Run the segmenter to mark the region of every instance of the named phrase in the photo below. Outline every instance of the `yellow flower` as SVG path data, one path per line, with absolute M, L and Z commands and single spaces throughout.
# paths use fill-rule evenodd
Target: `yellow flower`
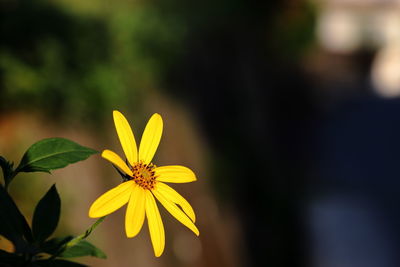
M 127 160 L 126 164 L 116 153 L 106 149 L 102 153 L 102 157 L 108 160 L 126 174 L 126 181 L 105 193 L 96 200 L 89 209 L 89 216 L 93 218 L 103 217 L 113 212 L 128 203 L 126 211 L 125 222 L 126 237 L 130 238 L 136 236 L 141 229 L 146 215 L 147 218 L 149 231 L 154 250 L 155 256 L 159 257 L 163 252 L 165 244 L 165 236 L 164 229 L 160 214 L 156 203 L 155 198 L 165 207 L 167 211 L 179 221 L 191 230 L 198 236 L 200 232 L 195 225 L 195 214 L 190 204 L 178 193 L 164 182 L 171 183 L 183 183 L 196 181 L 196 176 L 190 169 L 183 166 L 175 165 L 156 167 L 151 161 L 157 149 L 162 135 L 163 123 L 161 116 L 157 113 L 152 116 L 148 122 L 144 131 L 138 151 L 133 133 L 129 124 L 125 117 L 118 111 L 114 111 L 113 114 L 114 121 L 118 136 Z

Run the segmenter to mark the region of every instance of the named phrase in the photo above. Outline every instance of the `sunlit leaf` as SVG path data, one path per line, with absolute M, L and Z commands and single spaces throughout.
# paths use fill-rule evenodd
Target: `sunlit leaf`
M 67 139 L 61 138 L 47 138 L 49 139 L 44 139 L 32 145 L 25 153 L 16 171 L 23 172 L 33 172 L 37 171 L 42 172 L 49 172 L 52 170 L 62 168 L 72 163 L 87 159 L 89 156 L 98 152 L 92 149 L 80 145 Z
M 77 244 L 66 249 L 60 256 L 61 257 L 70 258 L 74 257 L 91 256 L 105 259 L 106 257 L 105 253 L 87 241 L 86 240 L 82 240 L 77 243 Z
M 35 240 L 41 242 L 47 239 L 55 230 L 59 221 L 61 201 L 59 196 L 55 185 L 54 184 L 39 202 L 36 207 L 34 213 L 32 223 L 32 228 L 33 236 Z

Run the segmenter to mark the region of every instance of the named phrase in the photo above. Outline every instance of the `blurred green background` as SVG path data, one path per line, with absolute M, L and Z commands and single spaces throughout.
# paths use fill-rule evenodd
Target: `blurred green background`
M 147 90 L 161 86 L 168 70 L 179 58 L 186 29 L 183 16 L 168 6 L 169 12 L 155 3 L 118 1 L 109 4 L 100 1 L 88 3 L 69 1 L 2 1 L 1 18 L 1 76 L 2 110 L 16 109 L 39 110 L 56 120 L 84 120 L 94 126 L 103 121 L 113 108 L 127 109 L 138 112 L 143 106 L 141 99 Z

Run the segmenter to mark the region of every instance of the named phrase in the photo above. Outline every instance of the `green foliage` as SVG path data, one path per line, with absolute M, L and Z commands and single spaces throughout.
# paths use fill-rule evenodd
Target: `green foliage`
M 19 256 L 14 253 L 9 253 L 5 251 L 1 250 L 0 251 L 0 266 L 7 266 L 5 267 L 12 266 L 23 266 L 24 262 L 25 262 L 23 258 L 24 257 Z
M 64 237 L 57 237 L 50 239 L 46 241 L 41 244 L 41 250 L 46 253 L 52 255 L 59 255 L 63 250 L 68 242 L 72 240 L 75 237 L 71 236 L 68 236 Z
M 32 230 L 28 223 L 7 191 L 7 188 L 13 178 L 20 172 L 49 172 L 52 170 L 62 168 L 70 164 L 87 159 L 91 155 L 98 152 L 94 150 L 80 145 L 67 139 L 59 138 L 49 138 L 40 141 L 32 145 L 25 153 L 18 167 L 13 171 L 13 163 L 8 162 L 5 158 L 0 157 L 0 164 L 3 170 L 4 182 L 4 187 L 0 185 L 0 234 L 12 242 L 15 248 L 14 254 L 0 250 L 0 266 L 77 266 L 86 266 L 81 264 L 65 260 L 59 258 L 90 256 L 102 258 L 106 258 L 106 255 L 99 249 L 84 239 L 89 236 L 93 230 L 104 218 L 100 219 L 83 234 L 76 237 L 69 235 L 69 236 L 53 238 L 47 240 L 53 233 L 57 227 L 60 216 L 61 199 L 54 184 L 40 200 L 36 206 L 32 221 Z
M 1 156 L 0 157 L 0 165 L 2 169 L 3 173 L 4 180 L 5 186 L 5 188 L 7 188 L 9 183 L 10 183 L 14 176 L 13 167 L 14 164 L 12 162 L 8 162 L 6 159 Z
M 32 230 L 33 236 L 35 241 L 40 242 L 45 240 L 53 233 L 57 226 L 59 219 L 60 215 L 60 211 L 61 201 L 56 188 L 54 184 L 50 189 L 41 200 L 40 200 L 35 209 L 33 218 L 32 223 Z
M 20 211 L 12 199 L 4 188 L 0 186 L 0 234 L 10 240 L 15 246 L 16 252 L 20 252 L 26 250 L 27 244 L 33 240 L 31 231 L 28 224 Z
M 48 172 L 51 170 L 62 168 L 68 165 L 88 158 L 89 156 L 98 152 L 94 150 L 80 145 L 67 139 L 61 138 L 49 138 L 40 141 L 32 145 L 26 152 L 16 170 L 18 172 Z
M 36 264 L 31 266 L 46 267 L 83 267 L 87 265 L 85 265 L 74 262 L 63 260 L 58 259 L 56 260 L 40 260 L 35 262 L 35 263 Z
M 0 35 L 0 70 L 1 74 L 0 87 L 2 94 L 0 101 L 1 109 L 19 109 L 38 110 L 58 122 L 73 119 L 89 124 L 97 123 L 107 117 L 105 113 L 117 106 L 124 109 L 138 109 L 141 103 L 137 96 L 157 87 L 162 87 L 161 83 L 179 54 L 183 51 L 181 44 L 185 34 L 186 25 L 178 16 L 159 7 L 157 3 L 147 2 L 136 2 L 116 0 L 111 6 L 98 2 L 91 2 L 94 11 L 85 12 L 86 4 L 74 5 L 74 1 L 44 1 L 21 1 L 16 5 L 10 5 L 8 1 L 0 2 Z
M 61 257 L 68 258 L 77 257 L 88 256 L 92 256 L 105 259 L 106 255 L 99 249 L 90 243 L 85 240 L 81 240 L 76 244 L 70 247 L 67 247 L 60 255 Z

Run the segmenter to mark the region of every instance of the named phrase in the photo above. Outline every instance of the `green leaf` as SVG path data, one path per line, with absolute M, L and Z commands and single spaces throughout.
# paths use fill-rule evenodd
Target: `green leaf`
M 13 165 L 15 165 L 11 162 L 8 162 L 4 157 L 0 156 L 0 165 L 2 169 L 4 178 L 5 188 L 9 187 L 8 186 L 8 185 L 14 177 L 15 175 L 13 169 Z
M 19 165 L 16 170 L 16 172 L 49 172 L 52 170 L 62 168 L 72 163 L 87 159 L 91 155 L 97 153 L 97 151 L 80 145 L 67 139 L 61 138 L 47 138 L 49 139 L 44 139 L 32 145 L 25 153 Z
M 74 257 L 91 256 L 100 258 L 105 259 L 106 257 L 105 253 L 87 241 L 86 240 L 82 240 L 73 246 L 69 247 L 67 247 L 60 255 L 60 257 L 70 258 Z
M 59 221 L 61 201 L 59 196 L 55 185 L 54 184 L 39 202 L 36 207 L 34 213 L 32 223 L 32 229 L 34 240 L 41 242 L 47 239 L 55 230 Z
M 68 236 L 64 237 L 59 237 L 53 238 L 41 244 L 41 251 L 42 251 L 51 255 L 58 255 L 58 254 L 66 243 L 73 239 L 73 236 Z
M 25 241 L 32 242 L 32 234 L 28 224 L 16 205 L 13 200 L 2 186 L 0 186 L 0 235 L 2 235 L 12 242 L 16 248 L 16 252 L 24 251 L 27 247 L 27 242 Z
M 63 260 L 57 259 L 55 260 L 41 260 L 33 262 L 38 266 L 43 267 L 85 267 L 88 265 L 84 265 L 79 263 Z

